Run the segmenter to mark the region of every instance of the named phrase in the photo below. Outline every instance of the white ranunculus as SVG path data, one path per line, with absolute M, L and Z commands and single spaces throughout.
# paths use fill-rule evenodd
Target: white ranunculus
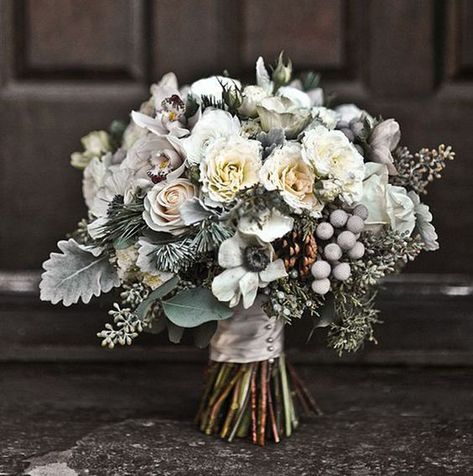
M 304 91 L 306 95 L 307 94 L 310 99 L 310 107 L 318 107 L 323 106 L 324 102 L 324 93 L 322 88 L 318 87 Z M 303 84 L 301 79 L 295 79 L 288 85 L 303 92 Z
M 414 202 L 409 197 L 405 188 L 388 184 L 388 171 L 386 165 L 369 162 L 366 165 L 365 179 L 363 185 L 363 195 L 360 202 L 368 208 L 368 217 L 365 223 L 365 229 L 376 232 L 380 230 L 383 226 L 388 226 L 395 231 L 409 235 L 412 233 L 416 222 Z
M 290 142 L 282 147 L 275 149 L 265 161 L 260 172 L 260 181 L 267 190 L 280 190 L 282 196 L 286 202 L 296 213 L 300 213 L 305 209 L 315 216 L 319 216 L 323 206 L 316 198 L 314 194 L 314 186 L 315 176 L 310 166 L 303 161 L 301 154 L 301 147 L 299 143 L 295 142 Z
M 392 152 L 397 146 L 400 140 L 400 128 L 398 123 L 393 119 L 388 119 L 377 125 L 373 130 L 368 140 L 369 146 L 369 159 L 370 161 L 383 164 L 387 166 L 390 175 L 397 175 L 397 171 L 393 162 Z
M 241 89 L 241 81 L 223 76 L 212 76 L 207 78 L 201 79 L 193 83 L 190 87 L 189 93 L 200 103 L 202 96 L 212 96 L 218 100 L 222 100 L 223 87 L 235 87 Z
M 228 302 L 230 307 L 236 306 L 242 297 L 244 309 L 248 309 L 254 302 L 259 288 L 264 288 L 272 281 L 285 277 L 287 273 L 282 259 L 274 260 L 274 250 L 270 244 L 261 242 L 257 237 L 244 236 L 239 233 L 221 243 L 218 255 L 218 263 L 225 270 L 214 278 L 212 284 L 212 292 L 219 301 Z
M 206 151 L 205 156 L 200 165 L 201 178 L 203 185 L 202 191 L 214 202 L 223 203 L 232 201 L 238 192 L 258 183 L 258 174 L 261 167 L 261 143 L 255 140 L 251 140 L 238 136 L 233 136 L 226 138 L 221 138 L 214 141 Z
M 300 107 L 287 97 L 268 97 L 263 99 L 257 109 L 262 128 L 266 133 L 272 129 L 283 129 L 288 139 L 293 139 L 307 126 L 311 119 L 310 110 Z
M 207 108 L 204 112 L 201 117 L 192 130 L 190 136 L 179 140 L 179 143 L 182 148 L 186 158 L 189 164 L 199 164 L 205 155 L 208 148 L 214 140 L 221 138 L 225 138 L 239 134 L 240 130 L 240 121 L 229 113 L 225 111 L 217 109 L 211 109 Z
M 238 223 L 238 230 L 245 235 L 256 235 L 261 241 L 269 243 L 285 235 L 293 229 L 294 221 L 292 217 L 285 216 L 275 209 L 271 210 L 268 210 L 260 215 L 257 221 L 247 216 L 243 216 Z
M 254 85 L 249 85 L 244 88 L 242 95 L 243 98 L 241 106 L 238 109 L 239 114 L 249 117 L 253 118 L 258 116 L 257 107 L 263 99 L 269 96 L 267 92 L 262 88 L 258 86 Z
M 71 156 L 71 165 L 76 168 L 81 169 L 85 168 L 93 158 L 99 158 L 112 150 L 112 147 L 109 133 L 103 130 L 99 131 L 93 131 L 80 139 L 83 147 L 83 152 L 74 152 Z
M 439 249 L 438 236 L 432 223 L 432 215 L 429 208 L 426 204 L 421 203 L 419 195 L 413 191 L 411 191 L 407 194 L 414 204 L 414 208 L 416 219 L 416 223 L 414 232 L 419 234 L 424 244 L 424 250 L 429 251 L 434 251 Z
M 159 183 L 149 190 L 144 200 L 144 208 L 143 217 L 147 225 L 155 231 L 170 233 L 174 235 L 182 234 L 185 230 L 186 226 L 180 214 L 180 207 L 188 200 L 196 196 L 198 192 L 196 186 L 191 182 L 184 178 L 179 178 L 169 182 L 167 181 Z
M 338 118 L 337 114 L 334 110 L 324 107 L 312 107 L 311 111 L 313 118 L 318 121 L 323 123 L 328 129 L 333 129 L 337 126 Z
M 330 130 L 322 126 L 318 126 L 313 129 L 306 131 L 302 140 L 302 155 L 307 164 L 312 166 L 318 178 L 325 180 L 333 180 L 340 188 L 341 192 L 339 196 L 346 204 L 351 205 L 359 201 L 362 195 L 364 174 L 364 159 L 359 153 L 353 145 L 341 131 Z
M 296 106 L 301 108 L 310 109 L 312 105 L 311 99 L 309 95 L 303 91 L 295 87 L 289 86 L 283 86 L 278 89 L 277 94 L 279 96 L 285 97 L 291 100 Z

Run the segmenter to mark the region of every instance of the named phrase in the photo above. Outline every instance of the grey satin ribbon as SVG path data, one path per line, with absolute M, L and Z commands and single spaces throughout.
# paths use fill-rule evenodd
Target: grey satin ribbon
M 245 310 L 240 304 L 231 318 L 219 322 L 217 330 L 210 343 L 210 359 L 219 362 L 226 362 L 243 363 L 263 361 L 279 357 L 283 350 L 284 336 L 283 331 L 284 323 L 281 319 L 269 318 L 261 308 L 265 297 L 258 296 L 251 308 Z

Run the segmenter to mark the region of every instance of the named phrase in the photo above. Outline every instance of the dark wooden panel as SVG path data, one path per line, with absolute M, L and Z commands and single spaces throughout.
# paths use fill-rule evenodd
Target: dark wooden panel
M 239 56 L 239 19 L 240 4 L 239 0 L 189 0 L 154 0 L 153 5 L 153 45 L 154 79 L 169 71 L 174 71 L 181 83 L 188 82 L 203 76 L 220 73 L 225 69 L 234 74 L 238 74 Z
M 378 95 L 389 96 L 408 97 L 414 95 L 428 95 L 432 90 L 434 83 L 433 23 L 434 15 L 434 2 L 430 0 L 371 0 L 369 10 L 369 59 L 366 58 L 369 75 L 369 86 L 371 92 Z
M 447 29 L 446 33 L 447 41 L 446 55 L 447 77 L 454 79 L 473 79 L 473 2 L 462 0 L 452 0 L 448 2 L 447 17 Z
M 379 339 L 379 345 L 367 344 L 364 350 L 355 355 L 348 355 L 340 360 L 334 352 L 325 348 L 325 330 L 319 330 L 310 342 L 305 342 L 312 323 L 308 320 L 299 321 L 286 328 L 287 346 L 297 361 L 317 363 L 324 362 L 361 362 L 387 364 L 423 364 L 448 365 L 473 364 L 473 318 L 471 311 L 473 300 L 473 282 L 471 278 L 459 276 L 438 276 L 414 275 L 410 277 L 394 278 L 388 281 L 378 300 L 384 324 L 376 326 L 376 335 Z M 101 348 L 96 334 L 109 319 L 107 312 L 111 304 L 111 294 L 87 306 L 79 305 L 69 308 L 39 302 L 37 292 L 38 274 L 12 273 L 2 272 L 0 276 L 0 360 L 62 360 L 66 361 L 85 360 L 166 360 L 205 361 L 208 353 L 191 347 L 191 340 L 188 335 L 183 346 L 170 344 L 165 336 L 141 335 L 131 347 L 119 348 L 109 351 Z
M 15 3 L 15 38 L 17 62 L 17 76 L 24 78 L 81 78 L 91 79 L 99 77 L 116 78 L 133 78 L 142 77 L 144 73 L 142 33 L 143 31 L 142 0 L 21 0 Z
M 294 0 L 289 3 L 285 0 L 261 0 L 259 1 L 245 1 L 243 19 L 244 31 L 242 36 L 243 42 L 243 56 L 245 65 L 253 67 L 255 59 L 260 55 L 270 59 L 276 57 L 283 49 L 299 68 L 312 67 L 323 69 L 344 69 L 346 59 L 345 44 L 345 38 L 347 33 L 346 10 L 347 2 L 343 0 Z

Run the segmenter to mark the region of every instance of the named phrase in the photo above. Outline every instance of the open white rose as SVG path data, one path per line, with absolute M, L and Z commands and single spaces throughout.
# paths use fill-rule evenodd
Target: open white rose
M 241 106 L 238 109 L 239 114 L 249 117 L 253 118 L 258 116 L 257 107 L 263 99 L 269 96 L 267 92 L 261 87 L 253 85 L 249 85 L 244 88 L 242 96 L 243 98 Z
M 190 164 L 199 164 L 206 153 L 207 148 L 211 145 L 214 140 L 240 134 L 240 121 L 229 113 L 223 110 L 211 109 L 207 108 L 204 112 L 201 117 L 192 130 L 190 136 L 179 140 L 179 144 L 182 148 L 186 158 Z
M 292 208 L 296 212 L 300 212 L 305 209 L 309 210 L 315 216 L 319 215 L 324 205 L 320 204 L 314 194 L 314 186 L 315 176 L 310 166 L 303 161 L 301 154 L 301 147 L 299 143 L 294 142 L 290 142 L 280 148 L 276 148 L 266 160 L 263 165 L 260 172 L 260 180 L 267 190 L 280 190 L 284 199 Z
M 185 230 L 186 226 L 180 214 L 180 208 L 183 203 L 197 195 L 197 187 L 185 178 L 179 178 L 171 182 L 162 182 L 157 184 L 147 192 L 144 202 L 144 208 L 143 217 L 147 225 L 155 231 L 166 232 L 176 235 L 182 234 Z
M 259 288 L 265 287 L 272 281 L 288 276 L 282 259 L 274 260 L 274 250 L 270 244 L 262 242 L 255 237 L 245 236 L 238 233 L 226 240 L 220 245 L 218 256 L 218 264 L 225 269 L 222 273 L 215 277 L 212 283 L 212 292 L 219 301 L 229 302 L 230 307 L 236 306 L 242 297 L 244 309 L 248 309 L 254 302 Z
M 102 159 L 96 157 L 91 160 L 84 170 L 82 184 L 82 190 L 85 202 L 88 208 L 92 208 L 98 191 L 103 184 L 108 170 L 111 165 L 112 155 L 107 153 Z
M 229 202 L 234 199 L 237 193 L 242 190 L 258 183 L 258 174 L 261 167 L 261 144 L 255 140 L 251 140 L 238 136 L 230 136 L 232 137 L 218 139 L 207 149 L 205 157 L 200 166 L 201 176 L 201 180 L 203 184 L 203 192 L 209 197 L 211 201 L 221 203 Z
M 329 129 L 333 129 L 336 127 L 338 120 L 337 114 L 334 110 L 324 107 L 312 107 L 311 111 L 313 118 L 320 123 L 321 122 Z
M 363 188 L 364 170 L 364 161 L 362 157 L 353 145 L 341 131 L 330 130 L 322 126 L 318 126 L 313 129 L 306 131 L 302 140 L 302 155 L 307 164 L 312 166 L 318 178 L 326 180 L 334 180 L 336 185 L 340 187 L 341 192 L 339 196 L 341 200 L 350 205 L 360 200 Z
M 363 194 L 360 202 L 368 208 L 368 217 L 365 222 L 365 229 L 375 232 L 379 231 L 384 226 L 388 226 L 395 231 L 409 235 L 411 234 L 416 223 L 415 208 L 413 201 L 409 197 L 405 188 L 388 184 L 388 171 L 386 165 L 369 162 L 366 165 L 366 173 L 363 188 Z
M 288 139 L 293 139 L 307 126 L 311 119 L 310 110 L 301 107 L 290 99 L 286 97 L 268 97 L 263 99 L 257 107 L 258 114 L 260 119 L 262 129 L 267 132 L 273 129 L 283 129 Z
M 293 103 L 299 107 L 303 108 L 310 109 L 312 105 L 312 102 L 310 96 L 302 90 L 292 86 L 283 86 L 278 89 L 277 95 L 290 99 Z

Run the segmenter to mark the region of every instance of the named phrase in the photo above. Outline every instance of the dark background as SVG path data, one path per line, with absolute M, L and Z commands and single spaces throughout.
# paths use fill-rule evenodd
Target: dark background
M 406 269 L 409 274 L 388 283 L 380 301 L 386 323 L 379 331 L 380 346 L 369 346 L 356 359 L 392 363 L 468 363 L 473 361 L 472 283 L 473 239 L 473 197 L 471 157 L 473 146 L 473 2 L 455 0 L 131 0 L 0 0 L 0 334 L 2 341 L 0 359 L 45 360 L 203 358 L 201 353 L 156 343 L 155 338 L 144 338 L 133 350 L 108 352 L 100 349 L 94 335 L 106 319 L 106 306 L 77 307 L 70 310 L 38 303 L 36 288 L 38 271 L 57 241 L 70 231 L 85 213 L 81 193 L 81 174 L 69 166 L 70 153 L 80 148 L 79 138 L 91 130 L 106 128 L 113 119 L 127 119 L 130 110 L 148 97 L 148 86 L 164 73 L 174 70 L 182 84 L 227 69 L 231 75 L 254 81 L 254 63 L 259 54 L 272 61 L 283 48 L 298 70 L 310 69 L 320 71 L 326 92 L 337 91 L 336 102 L 355 102 L 377 115 L 397 118 L 401 126 L 403 143 L 414 149 L 451 143 L 457 152 L 457 160 L 449 165 L 443 180 L 433 184 L 428 198 L 440 237 L 441 251 L 423 255 Z M 300 360 L 334 360 L 335 356 L 321 350 L 317 340 L 300 351 Z M 303 342 L 306 329 L 299 325 L 290 342 Z

